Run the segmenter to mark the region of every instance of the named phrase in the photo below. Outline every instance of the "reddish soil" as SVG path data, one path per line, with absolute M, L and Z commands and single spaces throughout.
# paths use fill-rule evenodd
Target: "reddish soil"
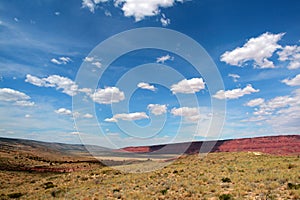
M 131 147 L 127 147 L 120 150 L 129 152 L 142 153 L 153 153 L 176 154 L 184 152 L 187 154 L 194 154 L 200 151 L 204 153 L 211 152 L 239 152 L 243 151 L 260 152 L 269 154 L 282 155 L 300 155 L 300 135 L 290 135 L 286 136 L 271 136 L 251 138 L 237 139 L 217 141 L 200 142 L 184 143 L 171 144 L 161 145 L 147 146 Z
M 78 171 L 89 170 L 93 168 L 91 167 L 60 167 L 56 168 L 46 167 L 25 167 L 15 170 L 18 171 L 23 171 L 40 172 L 45 172 L 60 173 L 73 172 Z

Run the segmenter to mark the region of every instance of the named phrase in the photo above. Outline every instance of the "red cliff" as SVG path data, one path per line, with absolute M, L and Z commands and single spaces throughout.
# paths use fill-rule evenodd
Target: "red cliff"
M 159 145 L 147 146 L 131 147 L 127 147 L 120 150 L 129 152 L 142 153 L 153 153 L 172 154 L 176 154 L 184 152 L 187 154 L 192 154 L 199 153 L 201 148 L 201 152 L 239 152 L 244 151 L 259 152 L 271 154 L 282 155 L 300 155 L 300 135 L 288 135 L 286 136 L 271 136 L 251 138 L 236 139 L 215 141 L 201 142 L 182 143 Z M 213 148 L 208 148 L 206 151 L 203 145 L 214 144 Z

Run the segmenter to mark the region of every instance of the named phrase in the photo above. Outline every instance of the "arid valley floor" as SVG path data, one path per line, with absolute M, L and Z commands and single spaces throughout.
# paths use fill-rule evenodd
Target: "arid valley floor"
M 43 153 L 41 145 L 38 157 L 31 156 L 37 153 L 33 149 L 37 147 L 38 143 L 31 146 L 19 143 L 19 150 L 14 146 L 14 153 L 7 142 L 1 142 L 0 173 L 0 199 L 100 199 L 217 199 L 256 199 L 260 200 L 273 199 L 300 199 L 300 155 L 275 155 L 253 152 L 226 152 L 210 153 L 204 157 L 197 154 L 191 155 L 184 155 L 174 161 L 156 161 L 151 159 L 137 162 L 128 161 L 116 164 L 113 168 L 104 166 L 91 158 L 87 159 L 87 156 L 72 157 L 67 155 L 50 157 L 54 152 Z M 142 172 L 146 165 L 148 169 L 162 165 L 160 169 L 149 172 Z M 128 168 L 135 169 L 137 173 L 125 173 Z M 61 148 L 56 146 L 56 150 Z

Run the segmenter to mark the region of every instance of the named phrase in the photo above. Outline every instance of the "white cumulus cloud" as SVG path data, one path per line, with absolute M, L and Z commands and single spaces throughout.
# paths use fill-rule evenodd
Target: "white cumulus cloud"
M 289 63 L 287 67 L 292 70 L 292 69 L 296 69 L 300 68 L 300 46 L 299 46 L 293 45 L 295 46 L 285 46 L 282 51 L 277 52 L 280 61 L 289 61 Z
M 93 115 L 88 113 L 87 113 L 83 115 L 83 119 L 84 118 L 88 119 L 93 118 Z
M 295 78 L 290 79 L 288 78 L 281 81 L 287 85 L 292 86 L 299 86 L 300 84 L 300 74 L 299 74 L 294 77 Z
M 103 121 L 108 122 L 117 122 L 118 120 L 114 118 L 107 118 Z
M 173 57 L 168 54 L 164 56 L 162 56 L 157 58 L 156 61 L 158 63 L 163 63 L 169 60 L 174 60 L 174 57 Z
M 62 65 L 60 64 L 64 64 L 64 65 L 72 61 L 71 58 L 67 57 L 61 57 L 57 59 L 56 58 L 52 58 L 50 61 L 55 64 Z
M 13 89 L 7 88 L 0 88 L 0 100 L 3 101 L 13 101 L 26 100 L 30 99 L 30 97 L 24 93 Z
M 228 91 L 221 90 L 216 93 L 213 97 L 219 99 L 237 99 L 246 95 L 253 93 L 259 92 L 259 89 L 254 89 L 251 84 L 250 84 L 243 88 L 239 88 L 231 90 L 226 90 Z
M 55 109 L 55 113 L 63 115 L 72 115 L 72 111 L 65 108 L 60 108 L 56 110 Z
M 44 82 L 46 81 L 35 76 L 33 76 L 29 74 L 27 74 L 26 77 L 25 82 L 27 82 L 37 86 L 42 87 L 47 83 Z
M 167 26 L 171 23 L 171 20 L 165 16 L 166 15 L 162 13 L 162 17 L 161 17 L 160 21 L 162 25 L 162 26 L 166 27 Z
M 54 112 L 61 115 L 72 116 L 75 118 L 83 118 L 88 119 L 93 118 L 93 115 L 88 113 L 87 113 L 83 115 L 81 113 L 77 112 L 73 112 L 70 110 L 66 108 L 60 108 L 54 111 Z
M 94 13 L 96 8 L 97 4 L 109 1 L 110 0 L 82 0 L 82 8 L 87 8 L 91 11 L 90 12 Z
M 268 59 L 273 56 L 273 53 L 278 49 L 282 48 L 278 43 L 281 39 L 283 37 L 284 33 L 274 34 L 267 32 L 258 37 L 249 39 L 242 47 L 238 47 L 235 49 L 231 51 L 227 51 L 222 55 L 221 56 L 221 61 L 225 62 L 228 64 L 236 66 L 243 66 L 246 62 L 250 61 L 254 61 L 254 66 L 257 68 L 275 68 L 274 63 Z
M 148 84 L 150 83 L 141 82 L 137 84 L 137 88 L 138 86 L 139 88 L 149 90 L 154 91 L 158 88 L 156 88 L 152 85 Z
M 199 121 L 201 118 L 200 113 L 198 108 L 194 107 L 181 107 L 179 108 L 174 108 L 171 110 L 171 114 L 173 114 L 175 116 L 179 116 L 183 117 L 186 121 L 194 123 Z
M 273 114 L 275 110 L 282 108 L 287 108 L 285 107 L 293 106 L 298 103 L 299 97 L 299 96 L 294 97 L 288 96 L 278 96 L 272 99 L 259 105 L 259 109 L 255 109 L 254 115 L 258 115 L 260 116 L 265 115 L 269 115 Z
M 263 98 L 257 98 L 252 100 L 251 100 L 246 103 L 246 106 L 253 107 L 255 107 L 263 104 L 265 101 Z
M 119 88 L 115 87 L 109 87 L 102 89 L 98 89 L 92 94 L 90 96 L 93 101 L 100 104 L 108 104 L 117 103 L 125 99 L 125 95 L 124 92 L 120 91 Z
M 90 10 L 90 12 L 94 13 L 96 8 L 98 4 L 108 2 L 110 1 L 114 3 L 114 6 L 121 9 L 122 10 L 125 17 L 134 17 L 136 22 L 143 20 L 145 17 L 149 17 L 159 15 L 161 12 L 161 8 L 166 8 L 174 6 L 176 2 L 184 3 L 184 0 L 82 0 L 82 7 Z M 164 23 L 169 23 L 167 18 L 163 17 L 164 20 L 168 21 Z
M 89 88 L 79 88 L 77 84 L 75 82 L 68 78 L 57 75 L 51 75 L 45 78 L 38 78 L 38 77 L 28 74 L 27 73 L 25 82 L 27 82 L 40 87 L 53 87 L 70 96 L 75 96 L 77 93 L 81 92 L 85 93 L 95 102 L 101 104 L 107 104 L 116 103 L 125 99 L 125 97 L 124 92 L 120 91 L 119 88 L 113 87 L 109 87 L 102 89 L 98 89 L 94 92 Z
M 263 103 L 257 108 L 255 108 L 253 113 L 254 117 L 250 118 L 249 121 L 263 121 L 268 124 L 272 125 L 273 129 L 274 129 L 280 133 L 298 134 L 300 126 L 300 89 L 292 91 L 291 95 L 282 96 L 278 96 L 271 99 Z
M 85 57 L 84 60 L 84 62 L 88 62 L 97 67 L 97 68 L 101 68 L 102 67 L 102 63 L 99 61 L 101 60 L 94 57 Z
M 238 74 L 228 74 L 228 76 L 232 78 L 234 82 L 237 82 L 240 77 Z
M 14 104 L 14 105 L 26 107 L 30 107 L 35 105 L 35 103 L 30 101 L 26 101 L 22 100 L 23 101 L 16 101 Z
M 119 119 L 127 121 L 131 121 L 144 119 L 148 119 L 150 117 L 144 112 L 136 112 L 132 113 L 123 113 L 114 115 L 112 118 L 108 118 L 103 121 L 110 122 L 117 122 Z
M 91 11 L 90 12 L 94 13 L 96 5 L 95 4 L 93 0 L 82 0 L 82 8 L 87 8 Z
M 193 78 L 191 79 L 185 79 L 181 81 L 176 84 L 174 84 L 171 86 L 171 90 L 173 94 L 179 93 L 192 94 L 200 91 L 201 90 L 205 89 L 205 83 L 202 78 Z
M 152 1 L 146 0 L 115 0 L 115 6 L 119 6 L 124 13 L 124 16 L 129 17 L 134 17 L 136 22 L 144 19 L 145 17 L 154 16 L 160 14 L 160 8 L 165 8 L 172 7 L 175 3 L 176 2 L 184 2 L 181 0 L 150 0 Z
M 27 73 L 25 82 L 27 82 L 40 87 L 52 87 L 57 89 L 58 90 L 62 90 L 62 92 L 70 96 L 73 96 L 77 94 L 78 90 L 78 86 L 75 82 L 68 78 L 57 75 L 53 75 L 49 76 L 46 78 L 38 78 L 38 77 L 28 74 Z
M 157 115 L 161 115 L 166 113 L 167 111 L 167 107 L 166 105 L 154 104 L 149 104 L 147 107 L 150 111 L 152 114 Z
M 86 62 L 92 62 L 96 59 L 93 57 L 85 57 L 84 60 Z
M 102 64 L 98 61 L 94 62 L 91 64 L 97 67 L 97 68 L 101 68 Z
M 112 13 L 110 11 L 106 10 L 105 9 L 105 13 L 104 11 L 105 16 L 110 17 L 112 16 Z
M 9 102 L 14 102 L 15 105 L 22 106 L 33 106 L 34 104 L 35 103 L 30 101 L 31 97 L 24 93 L 10 88 L 0 88 L 0 101 Z

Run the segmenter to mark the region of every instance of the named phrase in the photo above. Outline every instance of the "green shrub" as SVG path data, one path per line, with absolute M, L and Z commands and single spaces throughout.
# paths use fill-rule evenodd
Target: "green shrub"
M 257 171 L 259 173 L 261 173 L 265 171 L 266 170 L 262 168 L 258 168 Z
M 234 200 L 233 196 L 230 194 L 223 194 L 219 196 L 219 199 L 222 200 Z
M 300 184 L 298 184 L 288 183 L 287 185 L 288 189 L 296 189 L 294 190 L 300 189 Z
M 120 189 L 113 189 L 113 193 L 118 192 L 120 192 Z
M 51 195 L 54 197 L 63 197 L 65 194 L 65 190 L 59 189 L 57 190 L 55 190 L 51 192 Z
M 46 182 L 44 185 L 45 190 L 46 189 L 53 188 L 56 186 L 52 183 L 54 182 Z
M 165 188 L 167 189 L 161 190 L 161 192 L 164 196 L 165 195 L 169 189 L 170 188 Z
M 288 169 L 291 169 L 296 167 L 296 165 L 291 163 L 288 164 Z
M 9 199 L 10 198 L 15 198 L 13 199 L 19 198 L 24 195 L 21 193 L 10 193 L 12 194 L 8 194 Z
M 221 179 L 223 183 L 230 183 L 231 181 L 231 179 L 227 177 L 225 177 Z
M 88 179 L 88 177 L 83 177 L 82 176 L 81 181 L 87 181 Z

